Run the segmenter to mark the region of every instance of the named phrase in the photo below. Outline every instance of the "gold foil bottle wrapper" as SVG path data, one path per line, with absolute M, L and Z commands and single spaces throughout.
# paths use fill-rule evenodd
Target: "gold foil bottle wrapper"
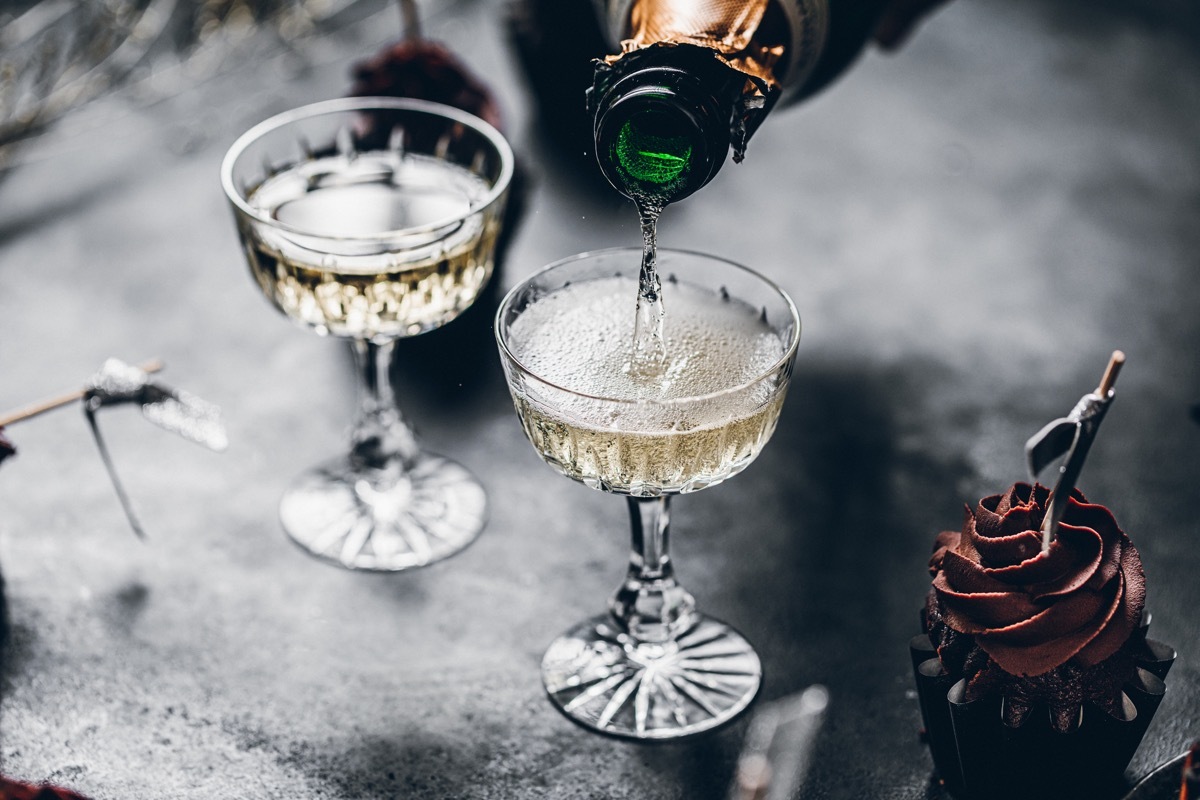
M 744 2 L 733 0 L 702 0 L 698 2 L 682 2 L 678 0 L 642 0 L 634 5 L 631 11 L 631 40 L 642 46 L 655 42 L 666 41 L 679 43 L 683 42 L 711 47 L 725 54 L 733 54 L 745 49 L 761 23 L 767 7 L 767 0 L 751 0 Z
M 629 38 L 622 40 L 622 54 L 607 57 L 611 64 L 626 54 L 657 43 L 694 45 L 715 50 L 734 69 L 755 80 L 748 82 L 746 92 L 761 93 L 760 81 L 770 88 L 777 84 L 775 68 L 785 51 L 784 44 L 760 41 L 760 29 L 768 8 L 769 0 L 638 0 L 631 9 Z

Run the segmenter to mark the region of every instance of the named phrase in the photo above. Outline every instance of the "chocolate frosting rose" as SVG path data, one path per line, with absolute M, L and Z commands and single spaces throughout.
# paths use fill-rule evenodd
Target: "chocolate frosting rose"
M 986 497 L 972 510 L 968 508 L 961 532 L 948 531 L 938 535 L 930 565 L 933 581 L 926 611 L 930 635 L 948 672 L 966 674 L 968 699 L 996 691 L 1021 701 L 1045 700 L 1063 710 L 1090 698 L 1109 708 L 1116 700 L 1121 684 L 1131 676 L 1135 664 L 1126 646 L 1139 628 L 1145 601 L 1145 580 L 1139 553 L 1105 507 L 1089 503 L 1080 491 L 1073 492 L 1049 550 L 1043 554 L 1041 529 L 1050 492 L 1045 486 L 1016 483 L 1005 494 Z

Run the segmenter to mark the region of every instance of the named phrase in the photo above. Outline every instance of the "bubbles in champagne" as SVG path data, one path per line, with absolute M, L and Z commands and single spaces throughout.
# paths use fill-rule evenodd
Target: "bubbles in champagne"
M 491 191 L 487 180 L 457 165 L 427 156 L 384 151 L 323 157 L 301 162 L 268 178 L 248 196 L 249 203 L 289 227 L 290 231 L 242 223 L 251 269 L 263 293 L 286 315 L 323 333 L 356 338 L 410 336 L 445 324 L 473 302 L 491 274 L 502 205 L 496 204 L 470 214 Z
M 784 355 L 784 343 L 761 318 L 757 310 L 742 302 L 681 282 L 668 287 L 669 310 L 664 319 L 664 370 L 657 376 L 644 377 L 623 369 L 630 357 L 634 319 L 630 311 L 639 290 L 635 278 L 615 277 L 575 283 L 536 301 L 513 324 L 510 336 L 515 356 L 535 375 L 571 391 L 614 400 L 669 400 L 701 396 L 738 387 L 761 376 Z
M 614 277 L 576 282 L 533 301 L 512 324 L 508 337 L 511 350 L 524 367 L 537 377 L 512 383 L 514 401 L 527 436 L 542 457 L 566 475 L 596 488 L 640 496 L 694 491 L 719 482 L 740 471 L 754 459 L 774 430 L 791 370 L 778 365 L 786 350 L 785 342 L 762 319 L 759 310 L 728 296 L 683 283 L 668 283 L 664 335 L 664 368 L 650 376 L 625 368 L 630 358 L 634 318 L 629 312 L 639 287 L 634 277 Z

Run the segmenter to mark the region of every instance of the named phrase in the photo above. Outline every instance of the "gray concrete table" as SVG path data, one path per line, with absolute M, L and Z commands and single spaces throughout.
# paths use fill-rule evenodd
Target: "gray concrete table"
M 627 532 L 624 503 L 553 475 L 523 439 L 500 375 L 485 314 L 465 323 L 456 338 L 407 347 L 397 375 L 403 404 L 429 447 L 473 467 L 490 493 L 490 523 L 477 543 L 453 560 L 407 575 L 357 575 L 313 561 L 287 542 L 276 523 L 276 501 L 293 474 L 340 448 L 354 400 L 345 345 L 298 330 L 269 309 L 250 282 L 216 176 L 222 153 L 239 131 L 271 113 L 346 91 L 349 65 L 392 36 L 384 12 L 297 53 L 238 63 L 176 97 L 151 104 L 121 94 L 91 106 L 21 152 L 23 163 L 0 182 L 0 408 L 77 385 L 107 357 L 166 359 L 165 379 L 222 405 L 229 421 L 232 448 L 216 456 L 151 428 L 130 411 L 108 411 L 105 434 L 151 538 L 143 545 L 127 529 L 77 408 L 11 428 L 21 454 L 0 469 L 0 557 L 9 628 L 0 693 L 0 769 L 13 776 L 59 782 L 99 798 L 722 798 L 745 725 L 685 743 L 647 748 L 594 736 L 565 721 L 544 698 L 537 671 L 543 647 L 566 626 L 598 610 L 623 573 Z M 706 610 L 737 625 L 763 654 L 768 700 L 823 681 L 834 698 L 809 797 L 935 798 L 905 651 L 928 580 L 924 569 L 934 534 L 959 523 L 962 505 L 1023 478 L 1022 442 L 1093 386 L 1110 350 L 1120 346 L 1130 358 L 1080 486 L 1111 509 L 1142 550 L 1157 636 L 1180 650 L 1165 702 L 1128 775 L 1135 779 L 1200 735 L 1199 530 L 1200 404 L 1200 52 L 1194 11 L 1147 4 L 1137 16 L 1115 3 L 960 0 L 894 58 L 871 53 L 836 87 L 803 107 L 779 111 L 752 143 L 747 160 L 662 218 L 661 243 L 731 256 L 776 278 L 797 300 L 805 325 L 794 385 L 774 440 L 745 475 L 673 504 L 678 573 Z M 590 248 L 638 242 L 632 209 L 557 172 L 542 153 L 495 3 L 460 3 L 431 16 L 430 27 L 493 81 L 531 179 L 526 212 L 497 281 L 509 287 L 551 260 Z M 430 369 L 427 355 L 461 347 L 450 370 Z

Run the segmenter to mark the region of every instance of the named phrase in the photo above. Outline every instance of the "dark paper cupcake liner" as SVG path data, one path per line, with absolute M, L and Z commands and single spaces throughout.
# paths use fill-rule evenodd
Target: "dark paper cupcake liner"
M 1088 701 L 1081 709 L 1078 725 L 1070 733 L 1060 733 L 1053 727 L 1049 706 L 1036 705 L 1017 728 L 1005 724 L 1005 697 L 993 696 L 966 701 L 966 679 L 946 672 L 928 636 L 921 635 L 909 643 L 926 738 L 937 774 L 949 791 L 960 800 L 994 800 L 1081 797 L 1097 800 L 1114 797 L 1124 788 L 1120 778 L 1149 727 L 1166 690 L 1164 680 L 1176 656 L 1173 648 L 1149 638 L 1137 643 L 1135 674 L 1123 686 L 1117 707 L 1112 713 Z

